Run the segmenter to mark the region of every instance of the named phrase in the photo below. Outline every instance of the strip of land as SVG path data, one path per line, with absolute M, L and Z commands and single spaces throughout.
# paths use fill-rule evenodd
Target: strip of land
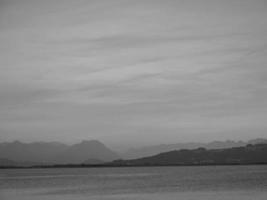
M 137 159 L 125 160 L 117 160 L 110 162 L 99 164 L 64 164 L 44 165 L 22 166 L 0 166 L 0 168 L 65 168 L 98 167 L 135 167 L 142 166 L 140 167 L 151 166 L 187 166 L 222 165 L 252 165 L 267 164 L 267 144 L 257 144 L 253 145 L 247 145 L 243 147 L 238 147 L 223 149 L 214 149 L 208 150 L 204 148 L 199 148 L 191 150 L 185 149 L 161 153 L 156 155 Z

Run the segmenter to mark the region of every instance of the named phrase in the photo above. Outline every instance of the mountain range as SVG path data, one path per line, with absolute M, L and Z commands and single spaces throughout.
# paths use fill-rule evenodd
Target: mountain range
M 256 139 L 250 140 L 246 142 L 242 141 L 234 141 L 230 140 L 224 141 L 215 141 L 207 143 L 192 142 L 188 143 L 165 144 L 149 146 L 138 148 L 133 148 L 121 154 L 121 157 L 125 159 L 133 159 L 155 155 L 160 153 L 165 152 L 176 150 L 185 149 L 195 149 L 201 147 L 208 149 L 222 149 L 236 147 L 240 147 L 245 146 L 248 144 L 250 144 L 267 143 L 267 139 L 257 138 L 259 139 Z
M 86 162 L 88 165 L 91 161 L 95 163 L 97 161 L 98 163 L 111 161 L 119 158 L 119 156 L 100 142 L 96 140 L 92 140 L 88 141 L 83 141 L 77 144 L 72 145 L 68 145 L 56 142 L 44 142 L 24 143 L 17 141 L 9 143 L 0 143 L 0 165 L 6 165 L 6 163 L 20 165 L 31 165 L 32 163 L 39 164 L 69 164 L 67 163 L 76 164 Z
M 244 164 L 267 164 L 267 144 L 249 144 L 242 147 L 237 147 L 222 149 L 214 149 L 208 150 L 204 148 L 199 148 L 191 150 L 185 149 L 172 151 L 158 154 L 153 156 L 136 159 L 126 160 L 117 160 L 112 162 L 106 165 L 113 166 L 159 166 L 182 165 L 221 165 Z
M 42 165 L 65 164 L 98 164 L 110 162 L 114 160 L 123 159 L 127 160 L 153 156 L 165 152 L 183 149 L 195 149 L 199 148 L 212 149 L 222 149 L 238 147 L 242 147 L 251 144 L 267 143 L 267 139 L 255 139 L 247 142 L 223 141 L 216 141 L 208 143 L 184 143 L 160 145 L 150 146 L 137 149 L 132 149 L 124 153 L 119 154 L 106 147 L 104 144 L 96 140 L 91 140 L 89 141 L 85 140 L 73 145 L 69 145 L 57 142 L 43 142 L 23 143 L 18 141 L 10 142 L 0 143 L 0 166 L 23 166 Z

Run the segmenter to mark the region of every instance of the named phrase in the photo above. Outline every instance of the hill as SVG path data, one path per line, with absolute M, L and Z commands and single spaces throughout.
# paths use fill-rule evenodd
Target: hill
M 154 156 L 146 157 L 138 159 L 126 160 L 118 160 L 111 163 L 112 165 L 135 166 L 149 166 L 154 165 L 152 166 L 171 165 L 216 165 L 239 164 L 267 164 L 267 144 L 256 144 L 254 145 L 250 144 L 244 147 L 237 147 L 225 149 L 216 149 L 208 150 L 204 148 L 199 148 L 191 150 L 186 149 L 167 152 L 158 154 Z
M 188 143 L 165 144 L 149 146 L 144 147 L 140 148 L 131 149 L 121 154 L 124 159 L 134 159 L 138 158 L 151 156 L 164 152 L 183 149 L 194 149 L 202 147 L 208 149 L 222 149 L 236 147 L 240 147 L 245 146 L 248 144 L 267 143 L 267 139 L 255 139 L 247 142 L 241 141 L 234 141 L 230 140 L 224 141 L 215 141 L 207 143 L 192 142 Z
M 77 164 L 85 162 L 89 163 L 89 160 L 94 160 L 105 161 L 105 162 L 114 160 L 119 158 L 119 156 L 115 153 L 109 149 L 103 144 L 96 140 L 87 141 L 85 140 L 81 142 L 81 143 L 70 146 L 69 148 L 57 157 L 57 163 L 66 163 Z
M 7 143 L 0 143 L 0 158 L 2 161 L 0 165 L 6 165 L 5 162 L 10 164 L 15 163 L 23 163 L 23 165 L 34 163 L 43 164 L 65 164 L 69 163 L 74 164 L 82 163 L 89 160 L 99 160 L 107 162 L 120 158 L 117 154 L 109 149 L 103 144 L 101 142 L 94 140 L 89 141 L 83 141 L 80 143 L 72 145 L 68 145 L 60 143 L 54 142 L 45 142 L 23 143 L 18 141 Z

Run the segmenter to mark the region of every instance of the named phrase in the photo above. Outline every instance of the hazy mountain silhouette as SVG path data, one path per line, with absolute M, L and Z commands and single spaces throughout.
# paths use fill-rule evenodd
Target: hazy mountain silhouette
M 8 159 L 2 158 L 0 158 L 0 166 L 17 166 L 17 163 Z
M 95 159 L 105 161 L 111 161 L 120 157 L 115 153 L 109 149 L 103 144 L 95 140 L 91 141 L 82 141 L 81 143 L 73 145 L 68 145 L 56 142 L 44 142 L 24 143 L 17 141 L 9 143 L 0 143 L 0 158 L 9 160 L 16 163 L 29 162 L 39 163 L 46 164 L 50 164 L 81 163 L 89 159 Z
M 71 146 L 65 151 L 61 154 L 59 156 L 57 159 L 59 163 L 82 163 L 89 159 L 93 159 L 105 161 L 111 161 L 119 158 L 119 156 L 115 153 L 109 149 L 103 144 L 100 142 L 96 140 L 92 140 L 90 141 L 82 141 L 81 143 Z
M 68 145 L 57 142 L 45 142 L 23 143 L 18 141 L 7 143 L 0 143 L 0 165 L 4 166 L 11 165 L 9 164 L 24 166 L 28 165 L 63 164 L 78 164 L 82 163 L 89 164 L 100 164 L 105 162 L 109 162 L 113 160 L 119 159 L 119 156 L 100 142 L 96 140 L 92 140 L 90 141 L 83 141 L 77 144 L 72 145 Z M 158 145 L 136 149 L 129 150 L 123 157 L 125 159 L 132 159 L 152 156 L 164 152 L 182 149 L 195 149 L 201 147 L 208 149 L 221 149 L 244 146 L 248 144 L 252 144 L 267 143 L 267 139 L 255 139 L 247 142 L 223 141 L 216 141 L 209 143 L 184 143 L 164 145 Z
M 261 138 L 256 138 L 258 139 L 249 140 L 248 143 L 249 144 L 267 144 L 267 139 Z
M 9 166 L 13 167 L 14 166 L 25 167 L 29 166 L 42 165 L 43 163 L 34 162 L 20 161 L 15 161 L 3 158 L 1 158 L 0 161 L 0 167 L 11 167 Z
M 89 159 L 85 161 L 81 164 L 93 165 L 91 164 L 95 165 L 98 164 L 102 164 L 106 162 L 103 161 L 98 159 Z
M 200 148 L 192 150 L 185 149 L 172 151 L 158 154 L 154 156 L 146 157 L 137 159 L 127 160 L 118 160 L 111 163 L 116 166 L 134 166 L 167 165 L 208 165 L 213 164 L 211 165 L 232 164 L 267 164 L 267 144 L 256 144 L 254 145 L 250 144 L 244 147 L 237 147 L 225 149 L 216 149 L 208 150 L 204 148 Z
M 225 141 L 215 141 L 207 143 L 199 143 L 195 142 L 189 143 L 166 144 L 157 145 L 144 147 L 143 148 L 131 149 L 121 155 L 125 159 L 132 159 L 150 156 L 155 155 L 160 153 L 174 150 L 187 149 L 194 149 L 202 147 L 208 149 L 220 149 L 244 146 L 248 144 L 267 143 L 267 139 L 254 139 L 256 140 L 251 140 L 247 142 L 239 141 L 233 141 L 229 140 Z
M 24 143 L 17 141 L 9 143 L 1 143 L 0 146 L 0 158 L 4 158 L 12 160 L 18 162 L 22 162 L 27 161 L 44 163 L 47 162 L 53 162 L 54 160 L 55 155 L 58 155 L 62 153 L 68 149 L 67 145 L 55 142 L 40 142 L 28 143 Z

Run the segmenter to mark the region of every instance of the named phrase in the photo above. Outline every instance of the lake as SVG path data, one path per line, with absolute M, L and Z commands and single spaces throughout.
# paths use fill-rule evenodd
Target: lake
M 148 167 L 102 168 L 66 168 L 44 169 L 0 169 L 0 199 L 3 200 L 101 200 L 197 200 L 267 200 L 267 166 L 260 165 L 258 166 L 209 166 L 187 167 Z

